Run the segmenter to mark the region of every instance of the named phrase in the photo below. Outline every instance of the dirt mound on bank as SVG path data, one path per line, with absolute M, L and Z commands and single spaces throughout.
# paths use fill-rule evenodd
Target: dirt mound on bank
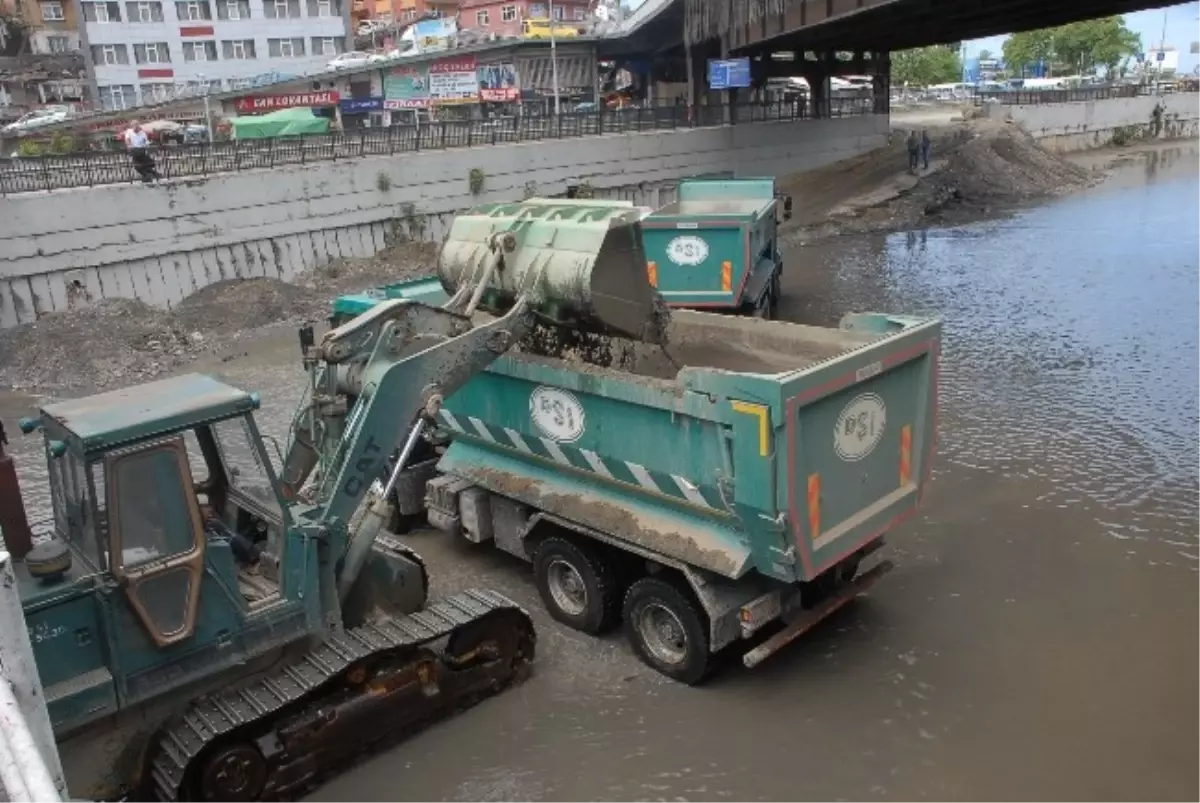
M 340 260 L 297 277 L 293 284 L 270 278 L 235 279 L 214 283 L 189 296 L 171 310 L 162 310 L 132 299 L 110 299 L 79 309 L 45 315 L 39 321 L 0 331 L 0 386 L 55 393 L 83 392 L 134 383 L 165 375 L 201 357 L 219 351 L 269 325 L 322 321 L 328 316 L 333 296 L 429 274 L 436 264 L 436 245 L 410 243 L 390 248 L 368 259 Z
M 889 145 L 855 159 L 829 166 L 792 182 L 792 192 L 804 197 L 815 191 L 819 196 L 809 205 L 799 205 L 796 221 L 809 238 L 848 233 L 867 233 L 961 224 L 1031 200 L 1064 194 L 1093 183 L 1100 175 L 1042 149 L 1025 131 L 1008 123 L 980 119 L 927 128 L 932 140 L 933 169 L 907 182 L 911 185 L 888 194 L 875 192 L 879 187 L 897 183 L 907 175 L 906 129 L 893 129 Z

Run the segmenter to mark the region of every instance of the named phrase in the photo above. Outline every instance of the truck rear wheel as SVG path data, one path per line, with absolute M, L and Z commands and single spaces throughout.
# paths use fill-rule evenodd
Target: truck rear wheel
M 534 557 L 535 580 L 543 603 L 554 619 L 582 632 L 597 635 L 611 629 L 620 619 L 620 598 L 613 568 L 602 554 L 586 545 L 581 545 L 561 537 L 551 536 L 540 543 Z
M 690 685 L 700 683 L 708 674 L 710 659 L 707 620 L 690 595 L 672 583 L 657 577 L 646 577 L 634 583 L 626 596 L 623 611 L 626 635 L 641 660 L 664 675 Z

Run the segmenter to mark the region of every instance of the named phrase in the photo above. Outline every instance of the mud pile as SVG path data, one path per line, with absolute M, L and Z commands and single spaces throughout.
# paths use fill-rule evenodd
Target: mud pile
M 879 202 L 858 206 L 852 201 L 907 170 L 906 138 L 908 130 L 894 129 L 889 146 L 853 160 L 814 172 L 790 189 L 800 198 L 817 192 L 811 209 L 800 208 L 797 221 L 811 238 L 838 234 L 895 231 L 932 226 L 954 225 L 984 218 L 1031 200 L 1061 195 L 1092 184 L 1102 175 L 1043 150 L 1022 128 L 1002 122 L 980 119 L 929 128 L 935 170 L 920 175 L 913 186 Z
M 170 373 L 201 357 L 218 352 L 268 326 L 322 321 L 329 316 L 332 298 L 340 294 L 430 274 L 436 263 L 436 245 L 407 243 L 366 259 L 340 260 L 298 277 L 294 283 L 265 278 L 221 281 L 191 294 L 171 310 L 158 309 L 133 299 L 110 299 L 82 308 L 42 316 L 38 321 L 0 331 L 0 385 L 21 391 L 80 392 L 132 384 Z

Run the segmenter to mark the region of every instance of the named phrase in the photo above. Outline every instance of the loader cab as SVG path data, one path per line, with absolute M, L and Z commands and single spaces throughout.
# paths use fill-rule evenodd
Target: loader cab
M 289 521 L 273 465 L 253 418 L 259 397 L 203 375 L 194 374 L 45 406 L 38 422 L 22 422 L 23 430 L 43 429 L 53 512 L 52 532 L 27 557 L 19 576 L 27 621 L 56 732 L 148 698 L 255 652 L 247 629 L 258 619 L 271 626 L 272 612 L 303 593 L 286 587 L 283 570 Z M 91 696 L 69 701 L 84 685 Z

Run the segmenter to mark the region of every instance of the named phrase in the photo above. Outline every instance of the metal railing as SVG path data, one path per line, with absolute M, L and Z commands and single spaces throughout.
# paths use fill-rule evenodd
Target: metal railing
M 982 105 L 986 103 L 999 103 L 1005 105 L 1025 105 L 1079 102 L 1124 98 L 1155 94 L 1154 86 L 1132 84 L 1096 87 L 1084 87 L 1064 89 L 1026 90 L 1003 90 L 976 92 L 972 97 L 974 105 Z
M 815 116 L 810 105 L 803 100 L 688 108 L 683 105 L 564 113 L 556 116 L 525 116 L 396 126 L 330 134 L 220 142 L 210 144 L 154 146 L 151 151 L 162 179 L 202 176 L 248 170 L 412 152 L 629 133 L 719 126 L 730 124 L 802 120 Z M 0 194 L 129 183 L 140 180 L 125 152 L 92 152 L 87 153 L 0 159 Z M 831 98 L 819 117 L 861 116 L 877 113 L 876 98 Z

